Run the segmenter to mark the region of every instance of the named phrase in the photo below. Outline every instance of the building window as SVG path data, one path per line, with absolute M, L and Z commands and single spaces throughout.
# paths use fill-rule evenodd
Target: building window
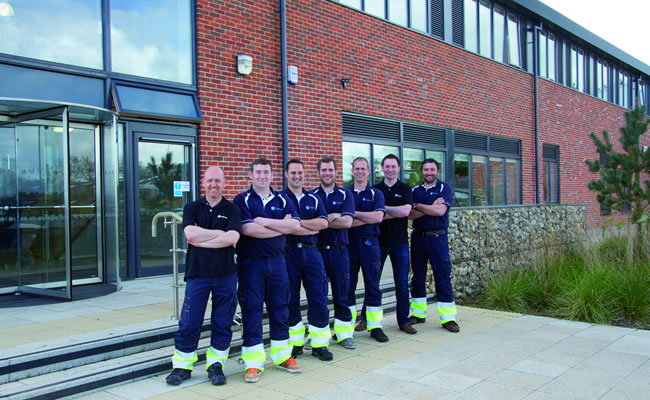
M 187 84 L 193 84 L 193 65 L 192 1 L 161 0 L 156 2 L 124 0 L 111 0 L 110 5 L 112 68 L 113 72 Z
M 516 16 L 512 14 L 508 13 L 507 32 L 508 40 L 507 38 L 508 54 L 508 63 L 515 66 L 520 67 L 521 65 L 520 52 L 520 48 L 518 24 L 518 20 Z
M 382 19 L 386 19 L 397 24 L 424 32 L 428 32 L 428 0 L 387 0 L 363 0 L 337 0 L 342 4 L 364 11 L 369 14 Z
M 464 0 L 464 16 L 465 48 L 470 51 L 474 52 L 478 52 L 478 44 L 477 40 L 478 36 L 477 9 L 477 5 L 476 0 Z
M 602 92 L 603 96 L 602 97 L 603 100 L 609 101 L 610 97 L 609 90 L 609 76 L 608 67 L 606 63 L 603 63 L 602 74 L 602 85 L 603 89 Z
M 585 92 L 585 74 L 584 63 L 585 61 L 584 52 L 574 47 L 571 47 L 570 54 L 570 69 L 571 87 L 582 92 Z
M 483 0 L 479 0 L 479 54 L 480 54 L 486 57 L 492 57 L 492 39 L 491 35 L 492 31 L 491 18 L 491 6 L 490 2 Z
M 494 59 L 501 62 L 505 62 L 504 56 L 505 36 L 505 11 L 502 7 L 495 6 L 493 10 L 494 41 Z
M 521 67 L 519 41 L 518 17 L 513 14 L 507 13 L 503 7 L 494 5 L 489 0 L 464 0 L 463 4 L 464 20 L 464 32 L 465 40 L 464 47 L 468 50 L 496 60 L 505 63 Z
M 559 150 L 558 146 L 543 144 L 543 201 L 546 203 L 559 203 L 559 166 L 558 168 L 559 160 Z
M 618 105 L 629 109 L 629 81 L 627 73 L 619 70 L 618 73 L 617 96 L 616 100 Z
M 539 76 L 554 81 L 556 80 L 555 41 L 555 37 L 551 34 L 547 34 L 541 31 L 539 33 Z
M 14 12 L 12 17 L 0 17 L 0 53 L 37 59 L 44 61 L 59 63 L 100 70 L 104 68 L 103 59 L 102 14 L 102 0 L 68 0 L 63 7 L 59 2 L 47 0 L 36 0 L 34 1 L 11 1 Z

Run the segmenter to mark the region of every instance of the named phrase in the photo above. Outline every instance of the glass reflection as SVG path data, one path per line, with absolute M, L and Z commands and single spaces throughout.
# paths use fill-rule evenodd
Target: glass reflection
M 513 159 L 506 159 L 506 172 L 507 204 L 519 204 L 519 192 L 518 165 L 518 161 Z
M 154 2 L 146 0 L 111 0 L 110 4 L 111 32 L 112 70 L 116 72 L 145 77 L 189 84 L 193 84 L 192 67 L 192 54 L 191 1 L 161 0 Z
M 343 187 L 349 188 L 353 183 L 353 178 L 351 173 L 353 160 L 358 157 L 363 157 L 369 160 L 370 158 L 370 144 L 361 143 L 343 142 L 343 161 L 342 165 L 339 169 L 342 171 L 343 177 Z
M 490 198 L 489 205 L 501 205 L 505 204 L 504 175 L 504 163 L 503 158 L 490 157 L 489 161 L 490 163 Z
M 455 199 L 456 205 L 461 207 L 470 205 L 470 200 L 469 196 L 470 192 L 469 161 L 469 155 L 465 154 L 454 154 L 454 169 L 456 186 L 455 189 Z
M 376 184 L 382 181 L 384 177 L 381 168 L 381 164 L 384 157 L 390 154 L 395 155 L 399 157 L 399 148 L 394 146 L 375 145 L 373 149 L 373 153 L 374 179 L 374 183 Z
M 3 18 L 0 24 L 0 52 L 13 55 L 97 69 L 103 69 L 102 21 L 100 0 L 91 1 L 87 0 L 22 0 L 10 2 L 14 10 L 14 16 Z
M 416 186 L 422 183 L 421 166 L 423 159 L 423 149 L 405 148 L 403 150 L 403 156 L 402 169 L 404 178 L 404 182 L 408 184 L 412 187 Z
M 472 184 L 472 205 L 477 206 L 483 206 L 487 204 L 487 196 L 486 167 L 486 156 L 480 156 L 472 155 L 472 174 L 471 178 Z
M 151 275 L 155 273 L 157 268 L 166 268 L 167 273 L 171 273 L 171 257 L 169 251 L 172 247 L 172 240 L 169 228 L 163 225 L 163 219 L 159 220 L 157 228 L 159 236 L 152 238 L 152 220 L 157 213 L 165 211 L 172 211 L 182 215 L 183 206 L 191 200 L 191 192 L 182 192 L 182 198 L 174 195 L 173 181 L 191 181 L 191 170 L 189 146 L 177 144 L 138 142 L 138 186 L 140 229 L 140 266 L 142 275 Z M 178 247 L 183 248 L 187 246 L 182 230 L 182 224 L 177 224 Z

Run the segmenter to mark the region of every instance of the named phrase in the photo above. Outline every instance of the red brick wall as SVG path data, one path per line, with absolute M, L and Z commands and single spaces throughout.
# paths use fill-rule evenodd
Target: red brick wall
M 521 139 L 523 203 L 534 203 L 534 128 L 533 79 L 530 74 L 370 16 L 333 2 L 320 0 L 287 0 L 288 64 L 299 67 L 299 83 L 288 87 L 289 111 L 289 157 L 300 157 L 306 164 L 308 188 L 317 185 L 315 166 L 318 157 L 329 155 L 341 161 L 341 110 Z M 227 191 L 232 196 L 248 185 L 248 165 L 253 158 L 264 154 L 276 164 L 275 187 L 281 186 L 282 136 L 280 69 L 280 30 L 279 1 L 215 1 L 197 0 L 197 28 L 199 97 L 205 120 L 200 129 L 201 169 L 214 162 L 223 166 L 230 181 Z M 562 202 L 587 204 L 589 226 L 596 226 L 601 220 L 595 197 L 585 186 L 591 177 L 584 163 L 585 158 L 597 158 L 587 133 L 604 129 L 616 134 L 623 121 L 621 108 L 553 83 L 540 80 L 540 163 L 542 143 L 560 145 L 560 193 Z M 253 56 L 254 66 L 251 76 L 239 76 L 235 69 L 235 56 L 241 53 Z M 346 89 L 342 88 L 341 78 L 351 79 Z

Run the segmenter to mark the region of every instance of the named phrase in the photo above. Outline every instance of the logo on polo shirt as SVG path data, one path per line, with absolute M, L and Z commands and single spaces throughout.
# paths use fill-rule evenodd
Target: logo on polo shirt
M 398 194 L 393 195 L 396 197 L 402 197 L 402 195 Z
M 335 201 L 333 201 L 332 204 L 335 205 L 338 203 Z
M 228 217 L 224 215 L 218 215 L 217 218 L 227 219 Z
M 274 211 L 276 210 L 276 207 L 275 206 L 271 206 L 271 210 Z
M 306 210 L 310 210 L 312 207 L 311 208 L 308 204 L 306 207 L 305 205 Z
M 371 202 L 372 200 L 373 199 L 367 198 L 362 198 L 362 201 Z

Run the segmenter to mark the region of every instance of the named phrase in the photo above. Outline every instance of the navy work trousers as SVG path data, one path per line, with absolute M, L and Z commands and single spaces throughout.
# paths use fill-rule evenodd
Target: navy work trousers
M 299 248 L 289 247 L 285 254 L 290 287 L 289 313 L 288 326 L 294 326 L 302 320 L 300 309 L 300 294 L 301 282 L 304 287 L 308 302 L 308 311 L 307 315 L 309 324 L 321 328 L 326 327 L 329 322 L 329 311 L 327 307 L 328 285 L 328 281 L 321 255 L 317 248 L 309 247 Z
M 381 307 L 382 303 L 382 294 L 379 288 L 379 283 L 381 274 L 380 265 L 380 250 L 377 237 L 367 239 L 351 239 L 349 248 L 350 262 L 350 286 L 348 298 L 351 305 L 356 305 L 355 293 L 358 280 L 359 269 L 363 274 L 365 290 L 365 305 L 372 307 Z
M 446 234 L 435 236 L 424 236 L 413 232 L 411 239 L 411 253 L 412 257 L 411 261 L 413 272 L 411 284 L 411 294 L 413 298 L 421 298 L 426 297 L 426 284 L 427 260 L 431 263 L 435 284 L 436 300 L 439 302 L 450 302 L 454 301 L 453 290 L 450 277 L 451 271 L 451 265 L 449 253 L 448 239 Z
M 349 308 L 348 297 L 348 292 L 350 284 L 349 257 L 347 248 L 339 249 L 325 249 L 321 248 L 320 250 L 327 275 L 330 281 L 334 306 L 334 317 L 341 321 L 348 322 L 352 320 L 351 312 Z
M 230 347 L 232 332 L 231 328 L 237 304 L 236 290 L 237 286 L 237 274 L 233 273 L 229 276 L 209 278 L 205 277 L 188 278 L 185 290 L 185 295 L 179 323 L 179 329 L 174 336 L 175 348 L 186 353 L 193 353 L 197 348 L 204 319 L 205 312 L 210 294 L 212 292 L 211 333 L 211 346 L 218 350 L 224 350 Z
M 288 324 L 288 306 L 290 294 L 286 263 L 283 254 L 270 258 L 240 258 L 238 274 L 239 278 L 238 296 L 241 309 L 243 329 L 243 346 L 250 347 L 263 343 L 262 315 L 264 303 L 269 316 L 270 336 L 271 340 L 285 340 L 289 339 Z

